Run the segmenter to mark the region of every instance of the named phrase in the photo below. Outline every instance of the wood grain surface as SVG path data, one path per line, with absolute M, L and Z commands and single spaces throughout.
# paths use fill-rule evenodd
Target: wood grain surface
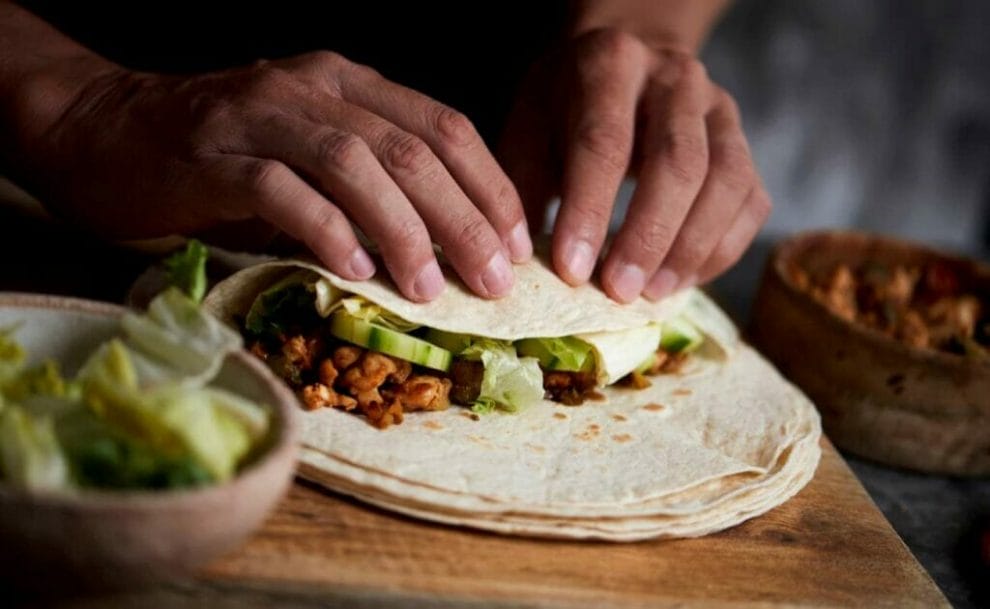
M 874 608 L 949 607 L 943 596 L 885 520 L 832 446 L 823 442 L 824 456 L 814 481 L 794 499 L 767 514 L 722 533 L 698 539 L 617 544 L 597 542 L 565 542 L 512 538 L 418 522 L 365 506 L 299 482 L 264 527 L 245 547 L 212 565 L 196 580 L 167 584 L 150 591 L 75 601 L 63 607 L 232 607 L 482 607 L 865 607 Z

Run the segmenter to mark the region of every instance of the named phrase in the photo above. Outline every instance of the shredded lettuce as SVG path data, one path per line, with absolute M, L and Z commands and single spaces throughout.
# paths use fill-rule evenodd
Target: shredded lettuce
M 176 287 L 196 303 L 200 303 L 205 295 L 207 286 L 206 265 L 208 254 L 207 247 L 197 240 L 193 239 L 187 243 L 186 249 L 175 253 L 164 261 L 167 273 L 169 285 Z
M 595 364 L 595 359 L 592 346 L 583 340 L 569 336 L 563 337 L 533 338 L 518 340 L 516 346 L 520 353 L 538 358 L 543 365 L 549 369 L 571 371 L 592 370 Z
M 8 405 L 0 414 L 0 471 L 6 481 L 17 486 L 34 490 L 66 488 L 70 483 L 69 476 L 69 467 L 55 434 L 53 419 L 49 417 L 34 417 L 15 405 Z
M 26 359 L 26 355 L 24 349 L 12 338 L 13 334 L 17 329 L 17 325 L 12 327 L 0 328 L 0 387 L 13 378 L 20 374 L 24 367 Z
M 333 302 L 336 296 L 325 285 L 317 290 L 316 274 L 310 271 L 302 270 L 293 273 L 279 281 L 256 297 L 245 318 L 245 328 L 252 335 L 261 339 L 270 339 L 288 333 L 293 326 L 304 325 L 317 320 L 317 312 L 314 307 L 314 292 L 316 292 L 316 302 Z
M 111 341 L 88 365 L 83 391 L 87 404 L 99 416 L 137 440 L 165 454 L 177 455 L 187 451 L 216 479 L 226 479 L 233 473 L 237 464 L 249 451 L 262 426 L 267 430 L 267 417 L 260 406 L 254 405 L 250 412 L 246 401 L 237 402 L 221 391 L 184 388 L 178 385 L 164 384 L 150 389 L 139 387 L 128 349 L 119 341 Z M 250 426 L 242 423 L 250 419 Z
M 122 317 L 121 324 L 127 338 L 128 345 L 148 358 L 161 364 L 161 370 L 171 370 L 173 380 L 190 387 L 202 387 L 218 373 L 226 356 L 242 347 L 241 338 L 237 333 L 204 311 L 186 296 L 174 288 L 169 288 L 153 300 L 146 314 L 127 313 Z
M 519 358 L 513 345 L 509 342 L 478 338 L 460 356 L 469 359 L 479 359 L 485 367 L 479 396 L 471 408 L 476 412 L 487 413 L 497 409 L 512 412 L 540 401 L 544 396 L 543 375 L 536 358 L 528 357 Z
M 340 305 L 352 316 L 367 322 L 383 326 L 389 329 L 404 333 L 411 332 L 421 326 L 410 322 L 359 296 L 351 296 L 341 300 Z

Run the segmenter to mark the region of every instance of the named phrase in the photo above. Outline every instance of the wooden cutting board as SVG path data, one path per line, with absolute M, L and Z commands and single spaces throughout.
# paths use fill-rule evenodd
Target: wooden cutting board
M 921 608 L 950 607 L 946 600 L 892 529 L 830 443 L 823 441 L 823 459 L 813 481 L 797 497 L 767 514 L 722 533 L 698 539 L 615 544 L 596 542 L 562 542 L 511 538 L 419 522 L 371 508 L 304 483 L 296 483 L 278 510 L 246 546 L 209 567 L 198 580 L 166 585 L 149 592 L 73 603 L 75 607 L 208 607 L 212 609 L 276 607 L 532 607 L 818 607 Z

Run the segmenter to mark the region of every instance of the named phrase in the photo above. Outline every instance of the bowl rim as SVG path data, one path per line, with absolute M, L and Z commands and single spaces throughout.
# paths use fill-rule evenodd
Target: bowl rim
M 164 509 L 180 509 L 184 505 L 206 501 L 212 496 L 220 497 L 231 493 L 233 488 L 244 485 L 261 476 L 277 462 L 284 460 L 291 462 L 294 476 L 300 426 L 298 413 L 300 406 L 294 393 L 263 363 L 243 349 L 228 356 L 247 369 L 249 373 L 257 377 L 275 397 L 275 403 L 267 406 L 275 416 L 277 435 L 264 452 L 233 477 L 221 483 L 171 490 L 111 490 L 86 488 L 67 490 L 29 490 L 12 487 L 0 481 L 0 499 L 64 506 L 119 509 L 123 506 L 140 509 L 152 507 Z M 132 309 L 112 303 L 67 296 L 10 291 L 0 291 L 0 309 L 49 309 L 78 312 L 108 318 L 117 318 Z
M 990 265 L 980 260 L 949 252 L 915 241 L 870 232 L 845 229 L 816 229 L 797 233 L 778 242 L 772 249 L 768 263 L 773 274 L 791 295 L 798 298 L 800 303 L 824 314 L 826 318 L 846 329 L 863 340 L 889 350 L 893 353 L 920 362 L 949 368 L 990 369 L 990 360 L 977 360 L 936 349 L 911 346 L 870 327 L 837 316 L 808 292 L 800 289 L 794 284 L 784 263 L 791 259 L 799 247 L 813 240 L 826 238 L 853 239 L 861 240 L 865 243 L 873 243 L 885 248 L 890 246 L 915 250 L 924 255 L 958 264 L 967 264 L 990 277 Z

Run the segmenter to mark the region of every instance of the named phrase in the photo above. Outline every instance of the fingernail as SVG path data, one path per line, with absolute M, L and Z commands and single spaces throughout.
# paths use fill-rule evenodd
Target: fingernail
M 643 290 L 645 282 L 645 276 L 644 272 L 640 267 L 630 264 L 623 264 L 612 274 L 611 286 L 614 293 L 619 301 L 624 302 L 630 302 L 638 297 Z
M 503 295 L 509 291 L 513 282 L 513 274 L 510 264 L 502 252 L 497 252 L 489 261 L 481 275 L 481 281 L 488 294 L 492 296 L 499 296 Z
M 679 283 L 679 278 L 677 274 L 667 269 L 660 269 L 651 280 L 644 293 L 647 297 L 653 300 L 658 300 L 672 293 L 677 287 Z
M 566 248 L 564 259 L 567 270 L 573 281 L 580 283 L 586 282 L 590 277 L 593 271 L 595 262 L 592 247 L 588 242 L 581 240 L 575 240 Z
M 510 232 L 507 240 L 507 244 L 513 262 L 523 262 L 529 259 L 533 252 L 533 247 L 526 222 L 521 220 Z
M 358 279 L 367 279 L 374 275 L 375 271 L 375 266 L 372 260 L 364 250 L 359 248 L 352 253 L 349 263 L 349 268 L 352 275 Z
M 443 275 L 436 261 L 430 261 L 418 274 L 414 282 L 413 289 L 416 296 L 424 300 L 432 300 L 444 290 L 445 284 Z

